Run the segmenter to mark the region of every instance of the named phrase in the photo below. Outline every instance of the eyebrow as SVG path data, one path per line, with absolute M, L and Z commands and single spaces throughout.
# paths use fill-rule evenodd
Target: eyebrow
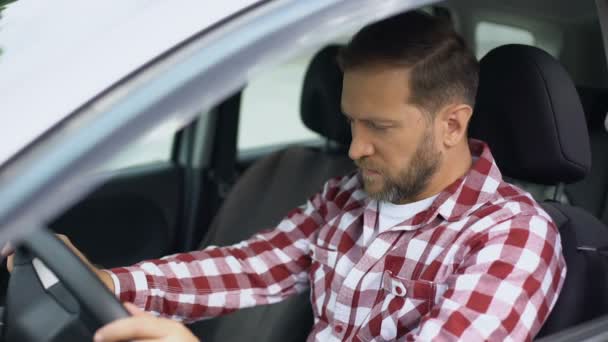
M 397 124 L 400 122 L 399 121 L 391 119 L 373 118 L 361 118 L 357 120 L 359 120 L 367 122 L 371 122 L 385 124 Z M 352 116 L 347 113 L 343 111 L 341 111 L 344 116 L 350 119 L 353 119 Z

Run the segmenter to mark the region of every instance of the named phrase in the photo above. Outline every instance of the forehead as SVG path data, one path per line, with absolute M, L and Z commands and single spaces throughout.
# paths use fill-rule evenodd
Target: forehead
M 345 71 L 343 80 L 342 101 L 343 110 L 350 115 L 354 115 L 361 111 L 369 112 L 373 109 L 374 113 L 383 108 L 401 106 L 405 105 L 409 96 L 409 70 L 404 67 L 373 66 L 373 67 L 358 68 Z
M 410 69 L 406 67 L 388 65 L 384 64 L 377 63 L 367 66 L 363 66 L 345 70 L 344 75 L 344 80 L 352 80 L 372 82 L 391 82 L 393 86 L 395 85 L 406 86 L 409 78 Z

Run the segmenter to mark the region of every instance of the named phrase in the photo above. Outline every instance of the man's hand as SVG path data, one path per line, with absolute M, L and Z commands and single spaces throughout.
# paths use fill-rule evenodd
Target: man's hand
M 130 303 L 125 303 L 125 307 L 133 316 L 115 321 L 103 327 L 97 331 L 94 337 L 94 342 L 105 342 L 141 340 L 149 341 L 180 342 L 184 342 L 199 341 L 183 324 L 169 319 L 157 318 L 140 310 L 134 305 Z
M 56 234 L 57 237 L 61 239 L 64 244 L 69 248 L 89 267 L 110 290 L 112 292 L 114 292 L 114 285 L 112 280 L 109 274 L 99 269 L 92 264 L 71 242 L 67 236 L 60 234 Z M 1 253 L 3 257 L 7 257 L 6 265 L 9 272 L 12 272 L 13 266 L 14 251 L 9 243 L 2 248 Z

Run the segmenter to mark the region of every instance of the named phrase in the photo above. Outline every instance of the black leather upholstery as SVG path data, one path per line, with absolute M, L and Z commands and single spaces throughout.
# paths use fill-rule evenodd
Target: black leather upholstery
M 506 45 L 495 49 L 486 55 L 480 62 L 480 80 L 476 108 L 470 124 L 470 135 L 485 141 L 489 144 L 503 174 L 513 178 L 543 184 L 570 183 L 583 179 L 589 171 L 591 163 L 591 155 L 584 113 L 575 87 L 568 74 L 554 58 L 542 50 L 522 45 Z
M 310 129 L 329 139 L 344 145 L 350 144 L 351 138 L 350 128 L 341 114 L 340 102 L 342 89 L 342 73 L 337 63 L 336 57 L 339 49 L 339 45 L 331 45 L 318 52 L 311 62 L 306 74 L 302 92 L 301 103 L 301 117 L 304 124 Z
M 607 255 L 584 249 L 604 246 L 608 246 L 608 239 L 607 228 L 596 218 L 582 209 L 558 203 L 545 202 L 542 207 L 551 215 L 559 228 L 562 240 L 563 252 L 567 265 L 567 276 L 554 310 L 540 332 L 539 336 L 550 334 L 587 321 L 607 313 L 608 303 L 608 259 Z

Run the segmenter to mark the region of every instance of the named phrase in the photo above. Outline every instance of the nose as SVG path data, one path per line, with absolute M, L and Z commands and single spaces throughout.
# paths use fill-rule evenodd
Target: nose
M 357 160 L 371 155 L 375 152 L 373 146 L 369 140 L 361 130 L 356 128 L 356 124 L 352 124 L 351 127 L 352 138 L 351 143 L 349 149 L 349 157 L 353 160 Z

